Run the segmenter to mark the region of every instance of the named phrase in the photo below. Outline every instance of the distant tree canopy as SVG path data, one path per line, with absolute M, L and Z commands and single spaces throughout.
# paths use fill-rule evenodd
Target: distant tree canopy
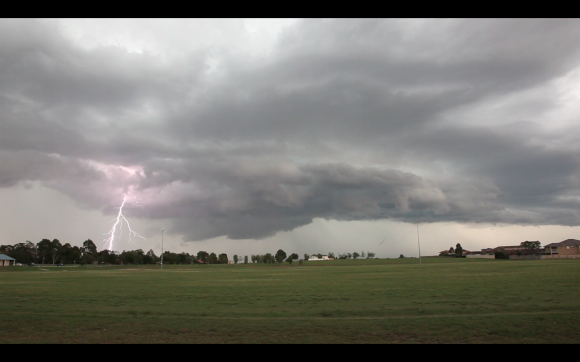
M 524 247 L 526 249 L 538 249 L 542 246 L 541 245 L 540 241 L 525 241 L 520 244 L 520 245 Z
M 208 263 L 209 261 L 209 253 L 208 253 L 205 251 L 199 251 L 197 254 L 197 258 L 199 262 L 204 263 Z
M 216 264 L 217 262 L 217 255 L 213 252 L 209 254 L 209 258 L 208 259 L 210 260 L 208 260 L 210 264 Z
M 460 243 L 457 243 L 455 249 L 455 254 L 458 258 L 459 257 L 463 256 L 463 248 L 462 248 Z
M 276 252 L 275 256 L 275 260 L 280 263 L 284 261 L 286 259 L 287 255 L 282 249 L 280 249 Z
M 81 247 L 73 246 L 69 243 L 62 244 L 58 239 L 43 239 L 36 244 L 29 241 L 12 245 L 0 245 L 0 252 L 12 257 L 20 263 L 36 263 L 41 264 L 48 263 L 79 264 L 83 265 L 96 263 L 100 265 L 125 264 L 153 264 L 160 263 L 163 258 L 163 264 L 208 264 L 228 264 L 229 260 L 226 253 L 219 254 L 200 251 L 195 255 L 184 252 L 178 253 L 166 251 L 158 257 L 152 249 L 145 253 L 143 249 L 131 250 L 125 250 L 118 252 L 105 249 L 98 251 L 97 247 L 91 239 L 84 240 Z M 291 264 L 300 257 L 297 253 L 288 254 L 280 248 L 275 254 L 268 253 L 261 255 L 251 255 L 251 263 L 281 263 L 285 261 Z M 349 253 L 339 254 L 337 259 L 345 259 L 356 258 L 360 256 L 357 252 L 353 254 Z M 235 263 L 241 263 L 242 257 L 236 254 L 233 258 Z M 245 265 L 250 260 L 246 254 L 243 258 Z M 335 254 L 329 251 L 329 258 L 336 259 Z M 367 258 L 374 256 L 374 253 L 366 252 Z M 309 254 L 304 254 L 305 261 L 310 258 Z M 312 254 L 322 258 L 322 254 Z

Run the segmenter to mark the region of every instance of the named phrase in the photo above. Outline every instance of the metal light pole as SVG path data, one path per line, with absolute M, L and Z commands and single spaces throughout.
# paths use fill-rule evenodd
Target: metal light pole
M 162 243 L 161 258 L 161 271 L 163 268 L 163 242 L 164 228 L 162 231 Z
M 413 219 L 416 221 L 417 231 L 418 246 L 419 254 L 420 264 L 422 264 L 421 258 L 420 245 L 419 234 L 419 230 L 418 226 L 420 221 L 419 219 Z

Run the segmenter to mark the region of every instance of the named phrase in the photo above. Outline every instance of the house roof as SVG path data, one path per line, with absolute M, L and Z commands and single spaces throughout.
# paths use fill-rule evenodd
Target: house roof
M 3 254 L 0 254 L 0 260 L 5 260 L 14 261 L 17 259 L 12 258 L 7 255 Z
M 558 243 L 552 243 L 544 246 L 547 247 L 556 247 L 571 246 L 580 245 L 580 240 L 572 239 L 567 239 L 563 241 Z

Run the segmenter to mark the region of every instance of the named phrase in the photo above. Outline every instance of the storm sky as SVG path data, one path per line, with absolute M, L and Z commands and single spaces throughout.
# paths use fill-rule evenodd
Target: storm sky
M 430 256 L 459 242 L 467 249 L 519 244 L 523 240 L 540 240 L 543 244 L 579 237 L 580 211 L 580 21 L 576 19 L 393 19 L 2 19 L 0 25 L 0 245 L 52 237 L 78 246 L 89 237 L 99 246 L 125 195 L 138 198 L 143 206 L 127 205 L 126 214 L 147 240 L 131 244 L 120 236 L 117 249 L 158 248 L 163 227 L 170 251 L 206 251 L 253 254 L 283 250 L 302 253 L 372 250 L 382 257 L 417 254 L 416 218 L 420 220 L 422 250 Z

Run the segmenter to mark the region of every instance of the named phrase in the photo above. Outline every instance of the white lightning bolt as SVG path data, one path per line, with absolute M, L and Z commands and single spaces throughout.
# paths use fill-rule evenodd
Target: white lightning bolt
M 107 233 L 102 235 L 109 235 L 109 238 L 103 240 L 105 243 L 104 248 L 108 250 L 113 251 L 113 244 L 117 227 L 119 224 L 119 229 L 120 231 L 119 236 L 122 236 L 122 231 L 123 221 L 126 223 L 129 230 L 129 240 L 134 243 L 134 237 L 138 237 L 144 239 L 146 239 L 140 235 L 136 232 L 132 230 L 128 221 L 125 217 L 122 212 L 123 207 L 125 204 L 127 198 L 128 197 L 124 196 L 123 201 L 119 209 L 119 212 L 116 218 L 110 222 L 115 222 L 111 230 Z M 133 204 L 141 207 L 143 206 L 138 204 L 139 200 L 134 197 Z

